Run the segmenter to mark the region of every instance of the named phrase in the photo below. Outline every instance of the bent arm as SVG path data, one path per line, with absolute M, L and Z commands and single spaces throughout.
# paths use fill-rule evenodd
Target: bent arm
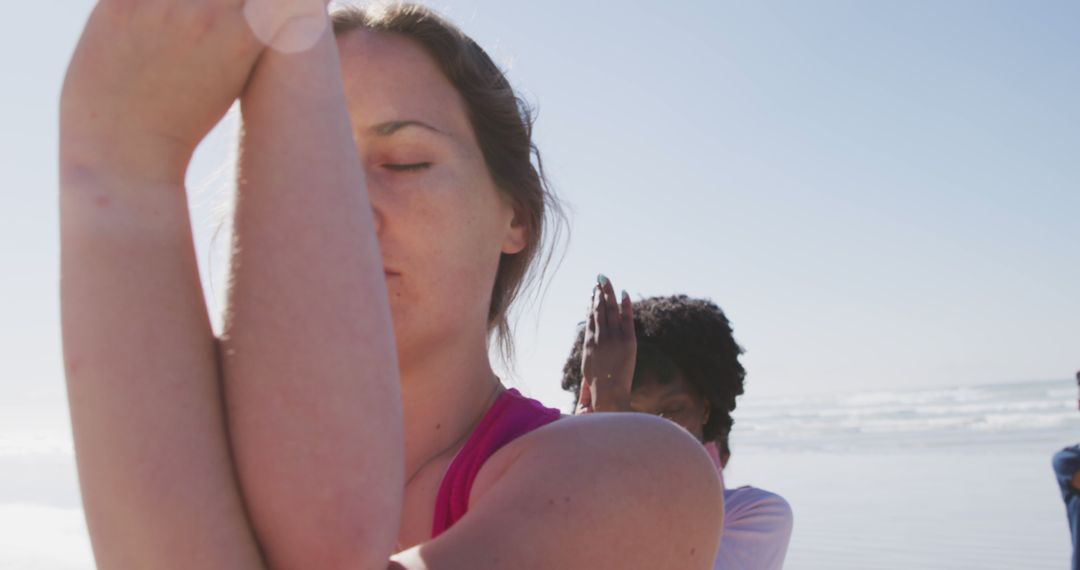
M 148 182 L 102 164 L 91 166 L 71 153 L 61 131 L 61 314 L 68 394 L 83 502 L 98 568 L 261 568 L 261 558 L 247 523 L 232 468 L 225 427 L 214 342 L 199 282 L 184 191 L 181 183 Z
M 239 474 L 254 526 L 271 566 L 283 568 L 384 568 L 398 533 L 403 487 L 403 436 L 396 356 L 382 265 L 360 162 L 350 129 L 335 41 L 328 31 L 311 50 L 292 54 L 265 52 L 240 102 L 243 121 L 230 298 L 222 342 L 228 414 Z
M 1063 449 L 1053 455 L 1052 465 L 1064 498 L 1080 489 L 1080 446 L 1071 446 Z
M 61 96 L 60 143 L 61 319 L 67 386 L 82 499 L 98 568 L 261 569 L 261 557 L 247 522 L 230 460 L 214 343 L 197 272 L 183 180 L 191 151 L 240 91 L 260 48 L 246 33 L 233 6 L 214 3 L 98 1 L 70 62 Z M 216 55 L 226 49 L 235 55 L 226 61 Z

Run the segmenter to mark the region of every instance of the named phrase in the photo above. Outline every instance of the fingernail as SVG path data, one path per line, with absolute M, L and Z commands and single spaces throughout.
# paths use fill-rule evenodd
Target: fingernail
M 597 282 L 602 286 L 606 286 L 609 282 L 608 278 L 602 274 L 599 274 L 597 278 Z

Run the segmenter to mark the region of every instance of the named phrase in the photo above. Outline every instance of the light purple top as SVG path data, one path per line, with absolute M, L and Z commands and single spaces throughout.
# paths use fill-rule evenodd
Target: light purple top
M 724 523 L 720 546 L 713 570 L 782 570 L 793 527 L 793 517 L 790 505 L 779 495 L 750 486 L 728 489 L 724 486 Z M 723 484 L 723 473 L 715 443 L 705 446 L 713 460 Z

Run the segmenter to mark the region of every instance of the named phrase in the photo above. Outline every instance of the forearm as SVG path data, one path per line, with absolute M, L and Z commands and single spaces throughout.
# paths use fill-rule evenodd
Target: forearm
M 335 42 L 328 32 L 314 48 L 297 54 L 265 53 L 241 101 L 243 123 L 230 298 L 223 344 L 228 414 L 241 482 L 257 534 L 275 568 L 384 568 L 398 532 L 403 484 L 403 434 L 396 357 L 382 266 L 360 164 L 350 129 Z
M 141 181 L 97 165 L 91 169 L 66 147 L 62 132 L 61 171 L 61 300 L 63 340 L 69 399 L 83 502 L 98 568 L 260 568 L 262 561 L 246 520 L 230 461 L 213 340 L 199 283 L 183 185 Z

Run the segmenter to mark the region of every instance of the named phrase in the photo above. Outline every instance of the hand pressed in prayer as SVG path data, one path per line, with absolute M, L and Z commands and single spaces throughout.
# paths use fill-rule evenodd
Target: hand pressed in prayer
M 637 349 L 632 307 L 629 296 L 623 291 L 620 302 L 616 296 L 611 281 L 600 275 L 599 283 L 594 289 L 584 339 L 582 363 L 582 383 L 576 413 L 628 411 Z

